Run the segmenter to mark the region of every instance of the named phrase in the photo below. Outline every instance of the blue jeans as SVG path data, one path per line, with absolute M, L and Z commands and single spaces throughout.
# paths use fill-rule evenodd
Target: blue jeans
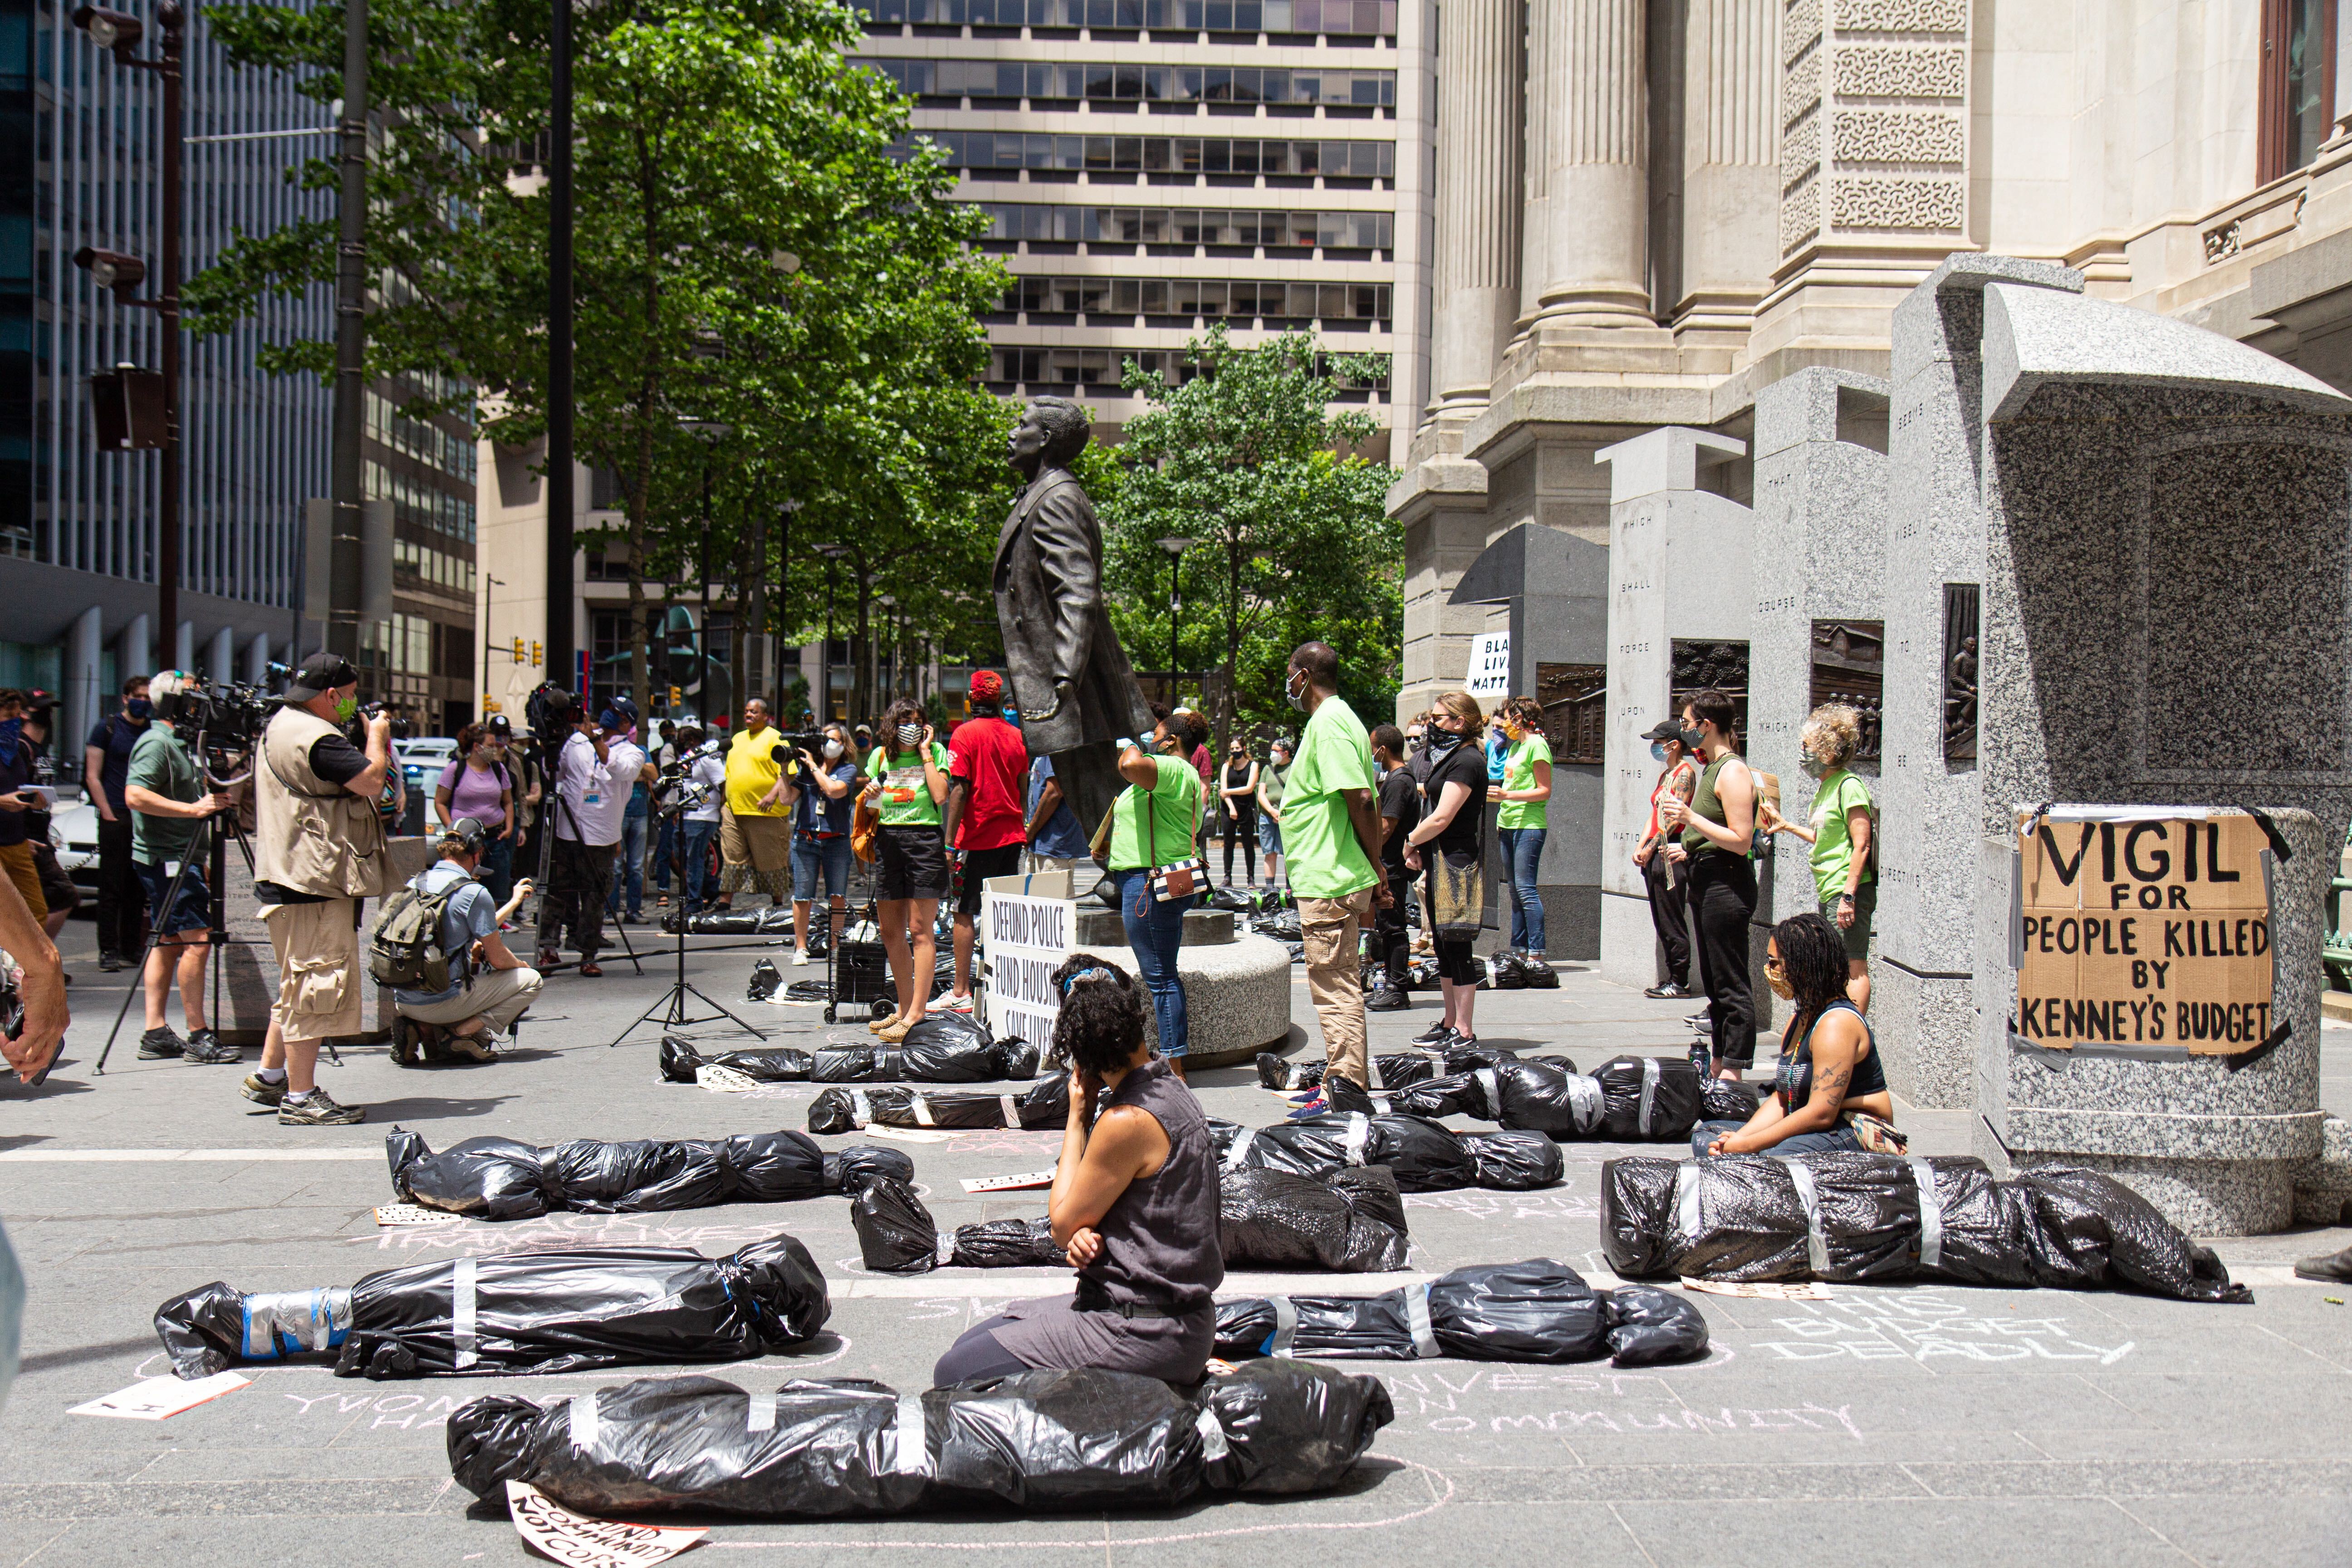
M 625 881 L 629 916 L 634 919 L 642 914 L 643 874 L 648 820 L 645 816 L 630 816 L 625 818 L 624 836 L 618 847 L 620 864 L 614 879 L 606 910 L 608 915 L 620 911 Z
M 1537 884 L 1540 859 L 1548 834 L 1547 828 L 1500 828 L 1499 832 L 1510 905 L 1510 945 L 1516 951 L 1542 953 L 1546 946 L 1546 915 Z
M 1119 892 L 1123 924 L 1136 963 L 1152 999 L 1159 1037 L 1159 1051 L 1163 1057 L 1179 1058 L 1187 1054 L 1189 1042 L 1186 1004 L 1178 971 L 1178 957 L 1181 946 L 1184 912 L 1192 900 L 1159 901 L 1150 895 L 1148 869 L 1138 868 L 1109 873 Z
M 853 856 L 852 838 L 846 834 L 825 839 L 796 835 L 791 849 L 793 900 L 805 904 L 814 900 L 821 872 L 827 898 L 841 898 L 846 895 Z
M 714 875 L 709 868 L 709 850 L 721 825 L 716 820 L 705 821 L 685 820 L 680 824 L 679 850 L 683 869 L 681 875 L 682 895 L 689 910 L 705 908 L 714 891 Z
M 655 851 L 655 881 L 659 891 L 666 895 L 670 889 L 670 861 L 677 845 L 677 820 L 675 816 L 665 815 L 660 822 Z
M 1841 1126 L 1825 1131 L 1804 1133 L 1788 1137 L 1759 1152 L 1777 1157 L 1838 1152 L 1861 1152 L 1860 1141 L 1851 1130 Z M 1716 1138 L 1737 1132 L 1747 1124 L 1744 1121 L 1724 1120 L 1703 1121 L 1695 1128 L 1692 1140 L 1693 1156 L 1706 1158 L 1709 1143 Z

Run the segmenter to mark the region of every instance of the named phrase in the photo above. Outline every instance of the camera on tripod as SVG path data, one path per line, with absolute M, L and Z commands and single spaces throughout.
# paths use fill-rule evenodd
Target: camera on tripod
M 211 683 L 193 674 L 177 692 L 155 699 L 154 715 L 190 733 L 204 733 L 208 746 L 240 750 L 252 744 L 282 701 L 257 687 L 242 683 Z

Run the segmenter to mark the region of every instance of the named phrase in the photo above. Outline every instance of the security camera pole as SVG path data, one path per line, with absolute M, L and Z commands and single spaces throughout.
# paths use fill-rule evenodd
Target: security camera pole
M 162 79 L 163 108 L 161 254 L 154 297 L 142 300 L 128 296 L 144 271 L 137 260 L 84 247 L 74 258 L 102 287 L 111 288 L 119 303 L 154 309 L 159 315 L 165 433 L 161 450 L 158 554 L 157 558 L 159 638 L 169 647 L 178 627 L 177 594 L 181 575 L 180 306 L 183 150 L 184 134 L 182 61 L 184 39 L 184 13 L 177 0 L 161 0 L 154 13 L 161 33 L 161 55 L 142 59 L 131 54 L 145 27 L 136 16 L 85 5 L 74 11 L 72 20 L 98 47 L 110 49 L 120 66 L 155 72 Z

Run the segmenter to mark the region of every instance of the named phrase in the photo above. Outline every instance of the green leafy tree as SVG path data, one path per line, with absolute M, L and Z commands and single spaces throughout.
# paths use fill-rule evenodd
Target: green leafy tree
M 634 626 L 645 627 L 648 584 L 692 568 L 734 584 L 738 633 L 772 626 L 774 582 L 795 542 L 854 538 L 877 560 L 970 522 L 961 484 L 973 459 L 953 440 L 979 430 L 974 377 L 986 353 L 976 314 L 1002 291 L 1002 268 L 963 248 L 983 219 L 947 198 L 953 183 L 934 154 L 894 159 L 908 102 L 877 74 L 849 68 L 843 50 L 859 36 L 851 12 L 818 0 L 630 0 L 579 15 L 575 37 L 575 405 L 578 455 L 618 478 Z M 495 0 L 380 0 L 371 7 L 372 83 L 384 124 L 372 155 L 370 371 L 441 394 L 410 399 L 476 418 L 483 434 L 513 446 L 545 431 L 548 192 L 523 153 L 542 143 L 548 121 L 545 8 Z M 217 331 L 245 317 L 266 294 L 297 292 L 332 276 L 332 222 L 307 219 L 236 243 L 190 287 L 194 325 Z M 312 97 L 332 96 L 341 8 L 247 5 L 208 11 L 214 31 L 238 62 L 300 73 Z M 331 342 L 274 344 L 265 363 L 324 373 Z M 642 706 L 649 694 L 648 637 L 632 638 L 631 684 Z M 314 159 L 297 177 L 314 189 L 332 186 L 332 163 Z M 732 697 L 741 693 L 743 637 L 737 635 Z
M 1174 388 L 1128 363 L 1125 384 L 1150 405 L 1127 425 L 1121 482 L 1096 500 L 1108 525 L 1106 546 L 1113 622 L 1138 664 L 1154 666 L 1170 647 L 1169 557 L 1156 541 L 1177 536 L 1195 541 L 1180 557 L 1179 661 L 1203 669 L 1205 710 L 1220 733 L 1286 726 L 1282 673 L 1292 647 L 1306 640 L 1328 641 L 1340 653 L 1342 693 L 1369 721 L 1387 715 L 1397 688 L 1402 638 L 1402 535 L 1383 507 L 1391 471 L 1347 452 L 1369 441 L 1379 426 L 1368 411 L 1330 412 L 1348 390 L 1386 375 L 1386 355 L 1327 356 L 1308 332 L 1286 333 L 1255 349 L 1236 348 L 1220 325 L 1187 346 L 1193 377 Z

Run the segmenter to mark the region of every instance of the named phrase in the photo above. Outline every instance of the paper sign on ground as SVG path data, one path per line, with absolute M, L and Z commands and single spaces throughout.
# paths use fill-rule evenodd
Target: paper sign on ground
M 707 1089 L 727 1092 L 748 1092 L 759 1087 L 758 1083 L 739 1069 L 715 1064 L 702 1064 L 696 1068 L 696 1083 Z
M 2084 1044 L 2179 1047 L 2193 1054 L 2238 1054 L 2263 1044 L 2274 1027 L 2271 909 L 2264 868 L 2268 839 L 2259 823 L 2246 814 L 2196 811 L 2168 818 L 2141 810 L 2112 814 L 2071 810 L 2023 818 L 2019 837 L 2020 894 L 2012 942 L 2018 953 L 2016 1030 L 2030 1044 L 2062 1050 Z
M 931 1143 L 951 1142 L 962 1136 L 961 1131 L 949 1131 L 901 1129 L 878 1125 L 869 1125 L 861 1130 L 861 1135 L 912 1143 Z
M 648 1568 L 676 1556 L 709 1534 L 708 1529 L 647 1526 L 591 1518 L 566 1510 L 529 1484 L 510 1479 L 506 1482 L 508 1501 L 514 1524 L 526 1544 L 551 1559 L 578 1568 Z
M 161 1420 L 251 1384 L 251 1379 L 235 1372 L 223 1372 L 199 1380 L 186 1381 L 169 1375 L 151 1378 L 112 1394 L 71 1408 L 70 1414 L 143 1420 Z
M 967 1194 L 1026 1190 L 1051 1187 L 1055 1173 L 1050 1169 L 1043 1172 L 1008 1175 L 962 1179 L 961 1184 Z
M 373 1211 L 375 1223 L 380 1226 L 398 1226 L 460 1223 L 464 1216 L 412 1204 L 392 1204 L 376 1206 Z
M 1788 1283 L 1771 1282 L 1743 1282 L 1704 1280 L 1684 1278 L 1679 1282 L 1684 1289 L 1737 1298 L 1776 1300 L 1824 1301 L 1833 1299 L 1830 1288 L 1818 1282 Z

